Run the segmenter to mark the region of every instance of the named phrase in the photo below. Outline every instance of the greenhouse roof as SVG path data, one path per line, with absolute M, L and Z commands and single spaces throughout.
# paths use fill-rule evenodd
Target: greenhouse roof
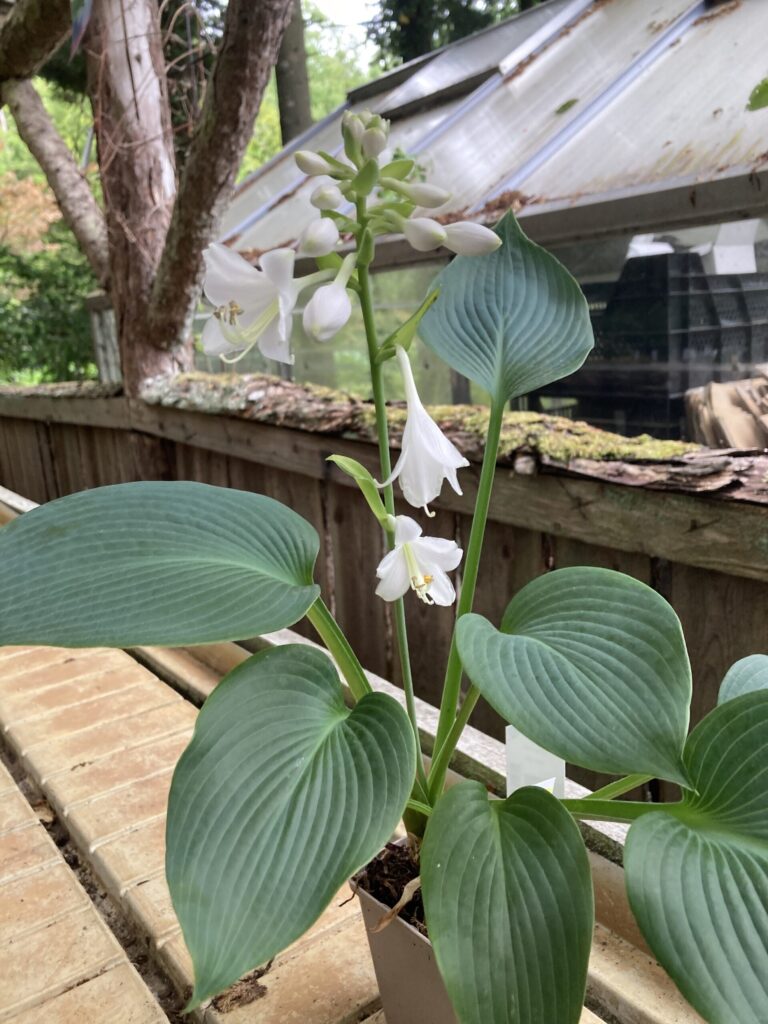
M 301 136 L 239 186 L 223 220 L 222 238 L 241 251 L 262 250 L 292 243 L 316 213 L 308 202 L 315 183 L 297 171 L 292 155 L 300 147 L 338 152 L 343 110 L 373 109 L 392 121 L 391 144 L 415 156 L 431 182 L 449 189 L 453 197 L 436 215 L 447 219 L 472 218 L 491 224 L 511 205 L 518 213 L 529 236 L 548 244 L 768 215 L 768 109 L 747 110 L 751 90 L 767 75 L 768 2 L 761 0 L 552 0 L 403 66 L 351 92 L 345 104 Z M 402 260 L 403 245 L 395 240 L 384 246 L 384 263 Z M 420 258 L 409 248 L 408 259 Z

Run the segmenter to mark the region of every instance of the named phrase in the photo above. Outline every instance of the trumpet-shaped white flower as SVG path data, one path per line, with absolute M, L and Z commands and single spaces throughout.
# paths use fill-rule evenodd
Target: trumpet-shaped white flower
M 237 253 L 219 244 L 212 244 L 203 253 L 206 269 L 203 287 L 206 296 L 215 308 L 202 333 L 202 347 L 207 354 L 219 356 L 226 361 L 236 354 L 240 358 L 257 345 L 264 356 L 286 363 L 294 362 L 290 350 L 291 320 L 299 289 L 293 277 L 295 255 L 292 249 L 277 249 L 262 255 L 259 269 L 255 268 Z
M 406 516 L 394 516 L 395 546 L 382 560 L 377 569 L 378 585 L 375 593 L 386 601 L 394 601 L 403 596 L 409 588 L 413 589 L 424 603 L 446 606 L 453 604 L 456 595 L 453 585 L 447 574 L 459 565 L 463 552 L 454 541 L 440 538 L 421 537 L 422 529 L 415 520 Z
M 314 257 L 326 255 L 331 252 L 339 241 L 339 231 L 334 221 L 328 218 L 321 218 L 310 223 L 301 236 L 299 250 L 302 254 Z
M 379 486 L 384 487 L 399 478 L 404 497 L 413 507 L 423 507 L 428 511 L 428 504 L 439 496 L 445 478 L 457 494 L 462 494 L 457 477 L 457 470 L 469 464 L 454 445 L 447 439 L 423 405 L 417 391 L 408 355 L 402 347 L 397 346 L 396 355 L 403 377 L 406 394 L 408 413 L 402 440 L 401 454 L 389 478 Z

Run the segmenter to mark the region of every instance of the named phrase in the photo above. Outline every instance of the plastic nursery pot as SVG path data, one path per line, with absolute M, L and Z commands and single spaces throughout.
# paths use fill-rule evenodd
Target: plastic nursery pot
M 378 985 L 387 1024 L 458 1024 L 441 977 L 430 940 L 397 915 L 381 932 L 371 931 L 390 908 L 361 888 L 353 878 L 350 885 L 359 898 Z

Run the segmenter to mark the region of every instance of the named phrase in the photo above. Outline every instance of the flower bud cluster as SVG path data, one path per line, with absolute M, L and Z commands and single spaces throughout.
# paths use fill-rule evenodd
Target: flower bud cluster
M 432 251 L 442 246 L 458 254 L 473 256 L 493 252 L 501 243 L 499 237 L 490 229 L 469 220 L 443 224 L 440 220 L 421 215 L 420 210 L 434 210 L 444 206 L 452 197 L 444 188 L 418 179 L 415 162 L 406 158 L 393 159 L 389 146 L 389 123 L 376 113 L 346 111 L 342 119 L 343 152 L 336 155 L 301 150 L 294 156 L 298 167 L 310 177 L 329 176 L 334 182 L 318 185 L 309 201 L 326 217 L 335 219 L 347 229 L 364 227 L 339 210 L 344 203 L 355 204 L 371 196 L 370 221 L 374 236 L 399 231 L 418 252 Z M 304 252 L 311 254 L 312 243 L 304 239 Z

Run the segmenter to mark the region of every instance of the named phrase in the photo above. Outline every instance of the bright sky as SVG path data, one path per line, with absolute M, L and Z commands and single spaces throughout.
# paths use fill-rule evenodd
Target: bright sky
M 372 16 L 376 8 L 376 4 L 362 0 L 315 0 L 317 7 L 336 25 L 341 29 L 359 45 L 359 51 L 361 62 L 366 65 L 373 57 L 375 49 L 371 44 L 366 42 L 366 23 Z

